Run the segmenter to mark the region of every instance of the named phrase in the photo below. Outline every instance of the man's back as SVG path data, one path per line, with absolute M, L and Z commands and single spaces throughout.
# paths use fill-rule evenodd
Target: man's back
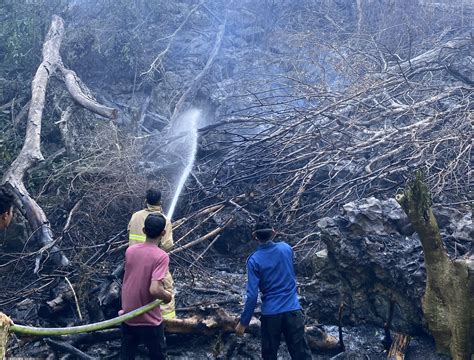
M 149 291 L 152 280 L 162 281 L 168 269 L 169 259 L 168 255 L 162 250 L 152 243 L 144 243 L 131 246 L 127 249 L 125 256 L 125 271 L 122 290 L 122 308 L 125 313 L 147 304 L 154 300 Z M 161 309 L 157 307 L 152 310 L 126 322 L 130 325 L 158 325 L 162 322 Z
M 293 265 L 293 253 L 291 247 L 284 242 L 279 242 L 275 243 L 271 241 L 259 246 L 257 250 L 249 257 L 247 264 L 250 273 L 255 275 L 258 279 L 258 285 L 261 293 L 262 305 L 261 309 L 263 315 L 270 315 L 289 311 L 301 309 L 297 296 L 295 276 Z
M 161 206 L 157 205 L 147 205 L 147 208 L 143 209 L 132 214 L 132 216 L 128 226 L 130 244 L 136 244 L 144 242 L 146 238 L 145 234 L 143 232 L 143 228 L 144 222 L 147 216 L 153 213 L 159 213 L 164 216 Z M 160 242 L 159 247 L 168 252 L 170 251 L 174 244 L 173 245 L 172 225 L 170 220 L 165 217 L 166 219 L 165 235 Z
M 148 204 L 145 209 L 135 212 L 132 216 L 128 226 L 129 236 L 129 245 L 139 244 L 145 241 L 146 237 L 143 231 L 143 228 L 145 220 L 150 214 L 161 214 L 166 220 L 165 233 L 158 246 L 165 251 L 168 252 L 172 249 L 173 245 L 172 225 L 170 220 L 163 215 L 163 211 L 161 205 L 152 205 Z M 164 318 L 172 318 L 176 317 L 175 308 L 175 300 L 173 295 L 173 299 L 167 304 L 161 306 L 162 313 Z M 163 282 L 165 290 L 173 293 L 174 283 L 170 272 L 168 272 Z
M 304 319 L 297 296 L 295 274 L 293 266 L 293 249 L 284 242 L 275 243 L 271 240 L 276 235 L 270 220 L 260 217 L 256 224 L 253 233 L 254 238 L 259 242 L 258 249 L 247 259 L 247 273 L 248 279 L 245 305 L 239 321 L 236 327 L 236 333 L 241 336 L 249 324 L 256 305 L 259 289 L 262 297 L 261 318 L 262 357 L 266 360 L 276 360 L 278 356 L 278 349 L 283 333 L 292 360 L 311 360 L 311 353 L 304 334 Z

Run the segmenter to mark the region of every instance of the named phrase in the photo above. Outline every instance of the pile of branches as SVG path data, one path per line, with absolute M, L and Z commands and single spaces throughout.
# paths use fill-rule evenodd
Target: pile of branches
M 223 21 L 214 35 L 205 62 L 181 95 L 169 115 L 169 124 L 197 98 L 198 91 L 214 81 L 220 86 L 229 79 L 219 77 L 209 69 L 215 64 L 216 69 L 233 62 L 224 53 L 233 49 L 231 40 L 263 37 L 265 41 L 255 46 L 289 67 L 288 76 L 281 76 L 290 90 L 284 97 L 263 87 L 260 92 L 249 87 L 250 97 L 255 101 L 236 115 L 221 109 L 217 122 L 200 128 L 201 142 L 195 169 L 188 190 L 181 203 L 181 218 L 175 222 L 177 248 L 173 257 L 193 266 L 207 254 L 224 230 L 242 214 L 248 220 L 267 210 L 288 234 L 287 239 L 311 240 L 317 219 L 336 211 L 343 204 L 358 198 L 374 195 L 379 197 L 392 196 L 404 183 L 413 168 L 426 167 L 430 187 L 436 201 L 445 204 L 462 204 L 467 202 L 470 183 L 470 115 L 473 83 L 469 70 L 472 65 L 472 39 L 468 36 L 449 39 L 449 31 L 442 34 L 438 40 L 424 42 L 413 38 L 395 52 L 386 49 L 394 39 L 363 32 L 370 27 L 369 8 L 347 9 L 350 28 L 341 28 L 346 19 L 338 6 L 313 6 L 311 2 L 282 2 L 281 6 L 267 1 L 265 9 L 250 9 L 255 18 L 250 34 L 239 28 L 239 21 L 245 17 L 231 16 L 236 9 L 229 9 L 229 26 Z M 131 212 L 136 210 L 145 185 L 143 145 L 149 138 L 164 142 L 163 136 L 143 127 L 151 97 L 149 93 L 135 120 L 135 136 L 122 134 L 113 124 L 105 125 L 104 136 L 97 136 L 89 142 L 73 137 L 74 116 L 78 116 L 77 105 L 67 105 L 58 123 L 65 149 L 57 158 L 67 155 L 62 165 L 52 170 L 35 199 L 55 191 L 60 196 L 67 193 L 67 201 L 55 212 L 62 212 L 61 219 L 52 225 L 60 235 L 54 238 L 45 215 L 39 206 L 30 212 L 43 231 L 46 243 L 60 246 L 74 265 L 87 266 L 92 273 L 97 263 L 126 246 L 124 229 Z M 339 88 L 326 82 L 303 80 L 295 75 L 306 62 L 292 52 L 284 53 L 272 42 L 271 33 L 286 37 L 283 46 L 309 37 L 306 30 L 314 19 L 306 13 L 316 14 L 327 52 L 340 57 L 341 76 L 349 85 Z M 162 61 L 176 34 L 187 26 L 189 17 L 204 12 L 215 19 L 214 11 L 203 4 L 188 10 L 166 46 L 141 73 L 144 79 L 154 78 L 157 72 L 164 71 Z M 33 268 L 41 272 L 44 259 L 32 252 L 25 254 L 9 254 L 1 266 L 20 266 L 26 274 Z M 54 62 L 65 81 L 77 85 L 73 90 L 87 98 L 77 76 L 63 65 L 56 45 Z M 32 160 L 25 155 L 22 170 L 30 170 L 43 158 L 39 149 L 39 132 L 31 128 L 38 154 Z M 17 184 L 24 174 L 14 176 L 17 192 L 28 195 L 31 184 Z M 279 20 L 275 26 L 264 21 L 267 14 L 278 15 Z M 92 112 L 104 115 L 103 108 L 94 102 Z M 116 112 L 107 107 L 105 118 L 116 118 Z M 302 54 L 307 55 L 311 44 L 301 45 Z M 334 29 L 339 29 L 333 45 L 329 42 Z M 239 103 L 235 93 L 224 101 Z M 248 47 L 244 46 L 237 62 L 243 59 Z M 28 281 L 24 291 L 32 291 L 33 285 Z M 197 254 L 193 252 L 197 244 L 204 244 Z M 47 285 L 52 278 L 47 277 L 40 281 Z M 148 156 L 156 162 L 155 151 Z M 62 39 L 62 31 L 52 39 Z M 149 141 L 153 148 L 162 146 Z M 33 119 L 39 124 L 42 116 Z
M 372 58 L 376 71 L 359 77 L 343 89 L 291 79 L 294 91 L 283 97 L 267 90 L 250 92 L 256 103 L 241 111 L 244 115 L 224 117 L 200 129 L 201 143 L 195 168 L 187 193 L 181 204 L 182 217 L 174 222 L 176 247 L 172 254 L 173 261 L 179 263 L 178 272 L 185 273 L 189 267 L 204 273 L 200 262 L 228 227 L 243 214 L 247 220 L 269 211 L 289 239 L 312 243 L 317 220 L 338 210 L 340 206 L 355 199 L 369 196 L 390 197 L 404 184 L 414 168 L 426 168 L 427 180 L 436 202 L 453 206 L 467 203 L 471 183 L 470 154 L 472 149 L 470 114 L 472 110 L 472 37 L 457 37 L 447 41 L 444 35 L 443 40 L 413 56 L 407 51 L 401 55 L 385 56 L 378 47 L 368 48 L 365 58 Z M 8 307 L 21 300 L 38 297 L 38 293 L 57 286 L 58 278 L 67 277 L 72 279 L 81 303 L 85 303 L 93 287 L 101 284 L 118 262 L 127 245 L 125 226 L 131 212 L 138 208 L 138 201 L 146 182 L 138 171 L 142 156 L 141 139 L 156 136 L 142 127 L 150 100 L 150 93 L 137 118 L 136 132 L 143 137 L 124 140 L 114 125 L 107 126 L 102 137 L 95 137 L 88 146 L 88 155 L 68 140 L 67 126 L 75 108 L 71 107 L 61 113 L 60 126 L 66 153 L 76 159 L 51 172 L 43 187 L 45 193 L 66 178 L 70 179 L 60 192 L 69 194 L 58 236 L 54 238 L 42 209 L 35 206 L 30 218 L 38 220 L 47 242 L 39 252 L 3 255 L 0 267 L 9 272 L 0 306 Z M 219 64 L 218 55 L 226 27 L 220 26 L 205 66 L 180 98 L 170 115 L 170 122 L 191 103 L 214 61 Z M 32 127 L 30 137 L 34 137 L 36 157 L 28 158 L 31 147 L 25 147 L 20 175 L 5 176 L 27 205 L 31 203 L 23 175 L 43 159 L 39 147 L 39 132 Z M 40 256 L 58 244 L 71 262 L 73 267 L 42 275 L 44 260 Z M 63 65 L 56 45 L 54 65 L 68 81 L 80 84 L 79 79 Z M 151 77 L 162 66 L 160 53 L 144 74 Z M 348 48 L 343 55 L 345 59 L 362 55 Z M 107 107 L 106 118 L 114 119 L 117 113 Z M 105 116 L 96 110 L 105 109 L 94 101 L 92 111 Z M 370 67 L 346 65 L 354 72 Z M 357 26 L 359 33 L 363 27 L 361 10 Z M 58 32 L 52 39 L 62 39 L 62 24 Z M 37 278 L 30 280 L 33 267 L 37 270 Z M 80 99 L 87 98 L 78 84 Z M 334 22 L 328 12 L 322 18 Z M 40 125 L 41 114 L 34 119 Z M 75 101 L 90 109 L 90 100 L 85 105 Z M 40 74 L 47 81 L 49 74 Z M 100 225 L 109 222 L 110 228 Z
M 464 37 L 452 39 L 405 61 L 386 62 L 383 71 L 376 75 L 371 74 L 342 93 L 307 84 L 305 93 L 297 99 L 313 106 L 295 107 L 284 106 L 289 100 L 270 96 L 266 93 L 252 94 L 258 98 L 257 111 L 251 116 L 232 117 L 222 122 L 201 129 L 205 139 L 219 139 L 220 147 L 216 149 L 215 141 L 203 141 L 203 152 L 207 154 L 195 174 L 199 180 L 196 188 L 209 198 L 234 199 L 241 206 L 256 213 L 267 210 L 281 223 L 300 237 L 315 225 L 316 220 L 335 211 L 343 204 L 358 198 L 371 196 L 392 197 L 402 186 L 414 168 L 424 168 L 428 174 L 428 183 L 436 201 L 446 205 L 467 204 L 471 178 L 470 169 L 473 81 L 467 68 L 472 67 L 472 37 Z

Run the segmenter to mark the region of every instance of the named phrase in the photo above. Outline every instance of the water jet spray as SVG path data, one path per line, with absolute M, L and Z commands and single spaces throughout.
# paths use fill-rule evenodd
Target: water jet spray
M 187 179 L 193 167 L 197 150 L 198 130 L 198 121 L 201 115 L 201 111 L 197 109 L 190 109 L 178 118 L 176 122 L 172 126 L 170 130 L 169 135 L 177 138 L 169 144 L 168 151 L 178 156 L 181 160 L 184 167 L 182 172 L 176 185 L 171 203 L 166 215 L 170 219 L 172 218 L 180 195 Z

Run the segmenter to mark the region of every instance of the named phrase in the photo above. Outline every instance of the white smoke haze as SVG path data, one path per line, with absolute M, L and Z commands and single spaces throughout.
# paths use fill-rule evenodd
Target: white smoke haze
M 348 352 L 337 357 L 386 358 L 378 340 L 393 306 L 393 330 L 410 335 L 428 330 L 421 305 L 426 269 L 419 241 L 394 198 L 417 168 L 425 171 L 433 203 L 447 211 L 440 213 L 445 246 L 456 261 L 474 254 L 471 200 L 472 174 L 471 158 L 472 76 L 472 26 L 474 0 L 216 0 L 212 1 L 114 0 L 2 0 L 0 14 L 0 174 L 7 170 L 23 144 L 32 91 L 30 83 L 42 58 L 42 47 L 53 13 L 63 18 L 66 31 L 59 50 L 64 67 L 75 72 L 87 97 L 118 111 L 118 119 L 110 121 L 80 106 L 64 86 L 60 66 L 49 80 L 44 104 L 40 145 L 46 161 L 25 173 L 25 186 L 47 215 L 38 228 L 52 230 L 51 243 L 67 255 L 73 267 L 56 270 L 48 265 L 54 248 L 30 242 L 39 232 L 19 224 L 26 236 L 5 236 L 0 247 L 0 304 L 3 311 L 16 320 L 51 326 L 77 323 L 77 315 L 68 301 L 49 315 L 49 305 L 66 289 L 55 278 L 68 274 L 80 298 L 85 321 L 116 316 L 120 304 L 119 282 L 109 276 L 122 259 L 126 228 L 132 213 L 143 207 L 143 195 L 148 187 L 162 190 L 164 214 L 173 221 L 176 249 L 171 255 L 177 305 L 191 308 L 177 316 L 202 316 L 201 304 L 215 304 L 235 316 L 245 293 L 245 259 L 256 245 L 251 236 L 252 225 L 261 214 L 273 219 L 279 237 L 293 246 L 297 273 L 301 276 L 305 313 L 310 321 L 324 325 L 329 334 L 337 333 L 337 324 L 350 325 L 344 331 Z M 176 336 L 170 345 L 172 358 L 207 358 L 216 337 L 207 335 Z M 251 333 L 242 344 L 234 336 L 219 338 L 219 357 L 241 358 L 244 351 L 253 354 L 260 340 Z M 408 356 L 413 360 L 439 359 L 430 339 L 413 336 Z M 45 359 L 53 349 L 47 344 L 27 342 L 13 346 L 8 356 L 37 356 Z M 116 356 L 117 341 L 106 344 L 80 344 L 92 358 Z M 42 272 L 40 279 L 32 270 L 35 266 Z M 25 306 L 39 309 L 25 314 Z M 430 345 L 420 346 L 420 339 L 427 339 Z M 348 306 L 342 315 L 341 300 Z M 212 278 L 212 290 L 204 288 Z

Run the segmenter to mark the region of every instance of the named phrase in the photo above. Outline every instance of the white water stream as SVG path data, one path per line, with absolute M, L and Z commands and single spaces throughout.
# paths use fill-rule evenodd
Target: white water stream
M 201 115 L 201 111 L 197 109 L 191 109 L 180 116 L 171 130 L 169 135 L 176 138 L 170 145 L 170 150 L 182 160 L 183 169 L 178 181 L 174 189 L 173 197 L 169 208 L 166 215 L 170 219 L 172 219 L 180 195 L 194 164 L 197 149 L 198 131 L 198 127 L 199 119 Z

